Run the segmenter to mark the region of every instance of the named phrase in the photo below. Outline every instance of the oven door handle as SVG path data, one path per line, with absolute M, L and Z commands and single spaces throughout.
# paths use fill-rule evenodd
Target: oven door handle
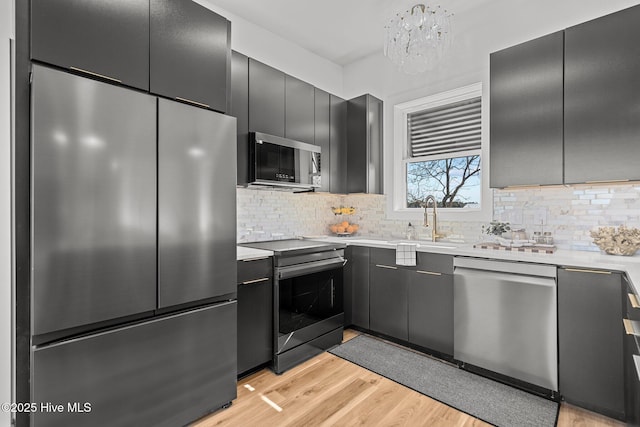
M 282 280 L 289 278 L 313 273 L 341 268 L 346 264 L 346 260 L 341 257 L 336 259 L 319 261 L 292 266 L 279 268 L 278 275 L 278 279 Z

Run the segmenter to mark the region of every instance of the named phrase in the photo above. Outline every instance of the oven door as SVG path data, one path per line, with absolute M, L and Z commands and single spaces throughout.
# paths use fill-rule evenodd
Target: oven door
M 344 326 L 343 285 L 343 259 L 338 258 L 282 268 L 278 270 L 276 285 L 274 289 L 276 294 L 274 300 L 277 305 L 274 311 L 275 320 L 274 325 L 277 329 L 276 355 L 310 341 L 322 335 Z

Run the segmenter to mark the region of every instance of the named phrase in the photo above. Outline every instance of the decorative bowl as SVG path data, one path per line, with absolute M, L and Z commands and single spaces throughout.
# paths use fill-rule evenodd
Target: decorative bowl
M 637 247 L 631 247 L 627 248 L 611 248 L 603 249 L 605 253 L 612 255 L 615 255 L 630 256 L 634 255 L 638 249 Z
M 625 226 L 621 226 L 616 229 L 615 227 L 602 227 L 597 230 L 592 230 L 590 234 L 593 239 L 595 244 L 604 252 L 611 255 L 615 255 L 630 256 L 635 254 L 640 247 L 640 230 L 636 228 L 628 228 Z

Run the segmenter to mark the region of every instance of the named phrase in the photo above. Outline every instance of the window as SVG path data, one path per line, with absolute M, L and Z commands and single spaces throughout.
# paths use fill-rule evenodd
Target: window
M 407 156 L 405 160 L 406 180 L 406 207 L 411 208 L 421 207 L 427 195 L 434 195 L 438 203 L 438 207 L 451 208 L 479 208 L 481 200 L 481 97 L 468 99 L 410 113 L 407 117 Z
M 391 218 L 415 220 L 421 212 L 427 195 L 435 196 L 444 219 L 482 221 L 491 215 L 492 206 L 491 193 L 488 187 L 488 174 L 483 162 L 483 154 L 487 149 L 482 142 L 485 137 L 484 129 L 482 85 L 478 83 L 472 85 L 394 105 L 394 155 L 393 196 L 389 206 Z

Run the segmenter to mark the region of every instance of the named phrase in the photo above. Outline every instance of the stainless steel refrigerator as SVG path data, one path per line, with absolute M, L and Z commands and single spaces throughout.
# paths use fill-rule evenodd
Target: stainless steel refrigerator
M 31 415 L 32 426 L 102 425 L 115 426 L 146 425 L 183 425 L 232 401 L 236 395 L 235 133 L 237 125 L 232 117 L 34 64 L 32 90 L 31 186 L 32 266 L 31 301 L 31 402 L 61 404 L 63 411 L 40 409 Z

